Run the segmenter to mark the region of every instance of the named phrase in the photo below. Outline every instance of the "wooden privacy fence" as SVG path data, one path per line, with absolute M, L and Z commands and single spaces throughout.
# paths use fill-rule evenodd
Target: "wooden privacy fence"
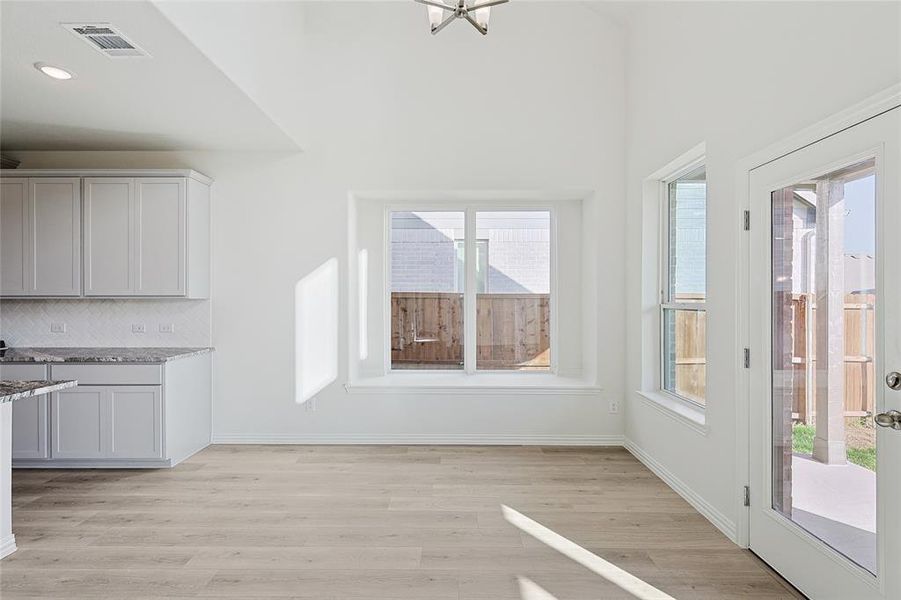
M 845 296 L 844 313 L 844 345 L 845 349 L 844 390 L 844 408 L 846 417 L 859 417 L 873 414 L 875 406 L 875 294 L 849 294 Z M 816 369 L 816 316 L 815 297 L 811 294 L 792 294 L 793 349 L 792 356 L 794 389 L 793 398 L 793 418 L 808 424 L 814 415 L 816 390 L 815 379 L 808 377 L 808 371 Z
M 550 303 L 548 294 L 478 294 L 477 299 L 477 367 L 483 369 L 503 369 L 536 370 L 550 368 Z M 458 293 L 394 292 L 391 296 L 391 360 L 394 368 L 432 369 L 457 368 L 463 363 L 463 295 Z
M 706 311 L 675 310 L 675 392 L 680 395 L 704 404 L 706 396 Z
M 845 299 L 844 312 L 844 337 L 845 353 L 844 408 L 846 417 L 860 417 L 872 414 L 875 406 L 875 368 L 873 360 L 875 353 L 875 296 L 871 294 L 848 294 Z M 816 369 L 816 311 L 813 294 L 792 294 L 792 320 L 793 418 L 805 423 L 811 423 L 815 410 L 815 379 L 808 380 L 807 371 Z M 706 364 L 705 348 L 706 330 L 706 315 L 703 311 L 675 311 L 675 386 L 678 394 L 703 401 L 705 396 Z

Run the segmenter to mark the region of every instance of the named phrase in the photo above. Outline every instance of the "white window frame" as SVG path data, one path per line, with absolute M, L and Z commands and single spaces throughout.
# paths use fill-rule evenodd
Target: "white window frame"
M 469 376 L 487 374 L 501 374 L 513 376 L 545 376 L 558 374 L 557 279 L 557 222 L 556 207 L 547 201 L 539 203 L 496 201 L 457 203 L 426 202 L 387 203 L 384 214 L 384 302 L 384 373 L 391 375 L 455 374 Z M 501 211 L 520 212 L 549 212 L 550 260 L 549 300 L 550 304 L 550 365 L 548 370 L 477 369 L 477 336 L 476 293 L 469 290 L 476 290 L 476 248 L 477 244 L 476 215 L 480 212 L 497 212 Z M 464 212 L 464 265 L 465 269 L 464 308 L 464 369 L 392 369 L 391 350 L 391 283 L 392 279 L 391 240 L 391 215 L 395 212 L 439 212 Z
M 664 396 L 686 404 L 693 410 L 706 411 L 706 391 L 704 404 L 666 389 L 667 350 L 666 345 L 666 312 L 681 310 L 707 312 L 706 300 L 707 252 L 705 247 L 705 300 L 697 302 L 675 302 L 670 296 L 671 269 L 670 260 L 671 223 L 670 218 L 670 185 L 686 175 L 706 166 L 706 155 L 692 157 L 683 157 L 687 160 L 666 176 L 659 179 L 659 233 L 658 238 L 659 250 L 658 273 L 658 331 L 657 335 L 658 357 L 657 372 L 658 392 Z M 705 328 L 705 353 L 708 346 L 707 341 L 709 337 Z M 705 221 L 705 233 L 708 226 Z

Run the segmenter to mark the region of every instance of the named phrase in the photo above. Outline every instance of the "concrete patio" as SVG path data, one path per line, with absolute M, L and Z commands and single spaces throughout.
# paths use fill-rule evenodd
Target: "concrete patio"
M 811 533 L 864 568 L 875 573 L 877 556 L 876 547 L 876 473 L 865 468 L 851 463 L 840 465 L 828 465 L 817 461 L 806 455 L 794 454 L 792 460 L 792 519 Z

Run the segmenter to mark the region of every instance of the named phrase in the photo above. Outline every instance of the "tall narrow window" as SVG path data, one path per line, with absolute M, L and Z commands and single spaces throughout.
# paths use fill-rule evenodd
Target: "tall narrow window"
M 458 276 L 460 264 L 465 264 L 465 244 L 456 243 L 464 237 L 465 213 L 461 212 L 418 211 L 414 212 L 393 212 L 390 219 L 391 297 L 391 369 L 462 369 L 464 364 L 463 294 L 466 280 Z
M 476 237 L 488 241 L 485 249 L 486 259 L 477 262 L 477 275 L 486 281 L 484 289 L 479 289 L 477 297 L 477 370 L 549 370 L 550 363 L 550 213 L 546 211 L 497 211 L 476 213 Z
M 490 370 L 521 371 L 548 371 L 551 365 L 551 213 L 547 210 L 481 210 L 472 206 L 464 211 L 406 211 L 390 213 L 390 316 L 391 369 L 464 369 L 467 373 Z
M 661 311 L 662 340 L 661 381 L 664 390 L 696 404 L 705 405 L 706 395 L 706 199 L 707 193 L 706 168 L 702 167 L 667 183 L 665 210 L 664 256 Z

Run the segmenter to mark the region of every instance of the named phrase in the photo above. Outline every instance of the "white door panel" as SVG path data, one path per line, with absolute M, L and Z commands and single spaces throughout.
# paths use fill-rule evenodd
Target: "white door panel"
M 874 426 L 874 415 L 901 408 L 901 390 L 888 389 L 884 378 L 889 371 L 901 371 L 901 241 L 901 108 L 897 108 L 752 170 L 750 180 L 750 336 L 751 354 L 749 439 L 750 445 L 751 506 L 749 510 L 750 548 L 811 598 L 871 600 L 901 599 L 901 510 L 901 431 Z

